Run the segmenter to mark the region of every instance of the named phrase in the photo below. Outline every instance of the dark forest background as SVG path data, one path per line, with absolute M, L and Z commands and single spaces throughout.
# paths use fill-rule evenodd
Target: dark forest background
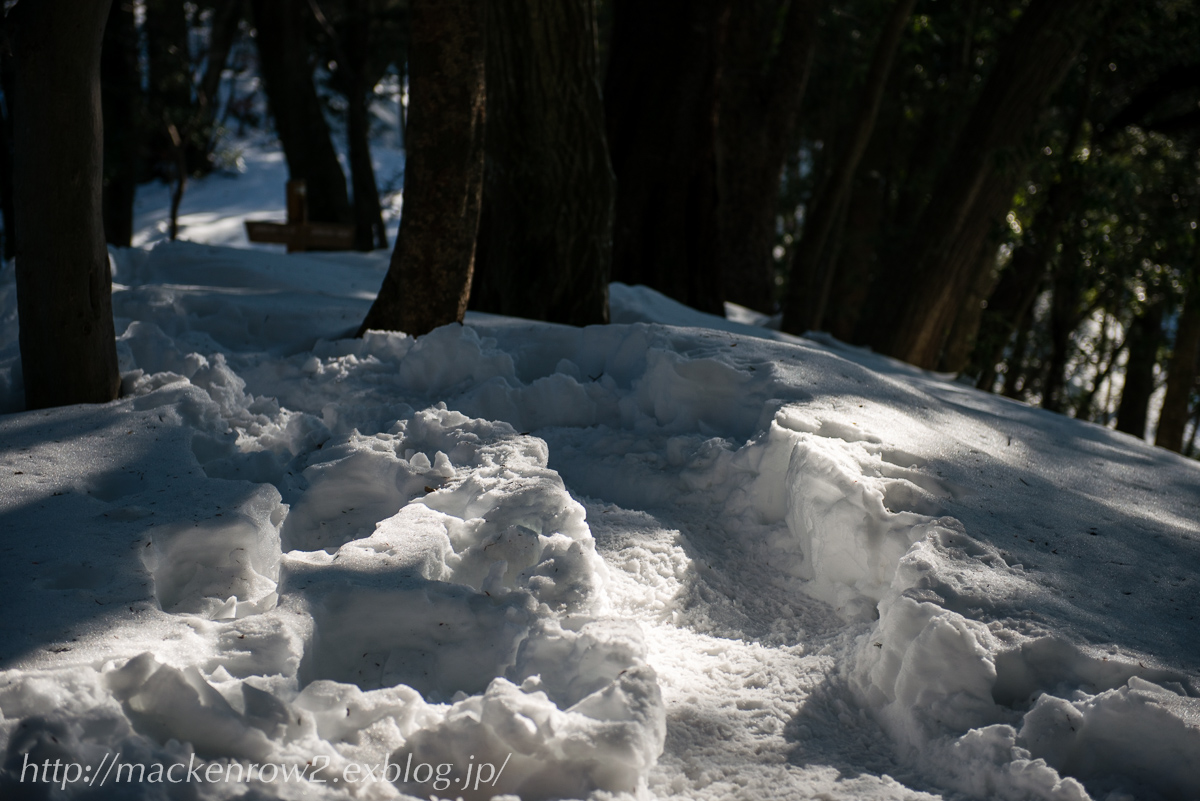
M 93 290 L 108 274 L 90 240 L 70 255 L 42 232 L 77 228 L 65 214 L 94 213 L 107 244 L 130 245 L 135 187 L 152 179 L 171 183 L 176 210 L 190 180 L 218 168 L 221 129 L 273 124 L 293 179 L 306 180 L 312 220 L 353 224 L 358 249 L 389 248 L 371 158 L 371 104 L 399 104 L 406 152 L 405 210 L 388 277 L 364 326 L 422 333 L 472 308 L 578 325 L 606 322 L 608 281 L 648 285 L 696 309 L 723 315 L 728 301 L 774 316 L 785 332 L 821 331 L 991 391 L 1142 436 L 1152 424 L 1159 445 L 1191 455 L 1196 449 L 1200 336 L 1200 4 L 1192 0 L 326 0 L 79 0 L 67 13 L 45 0 L 22 0 L 5 16 L 0 64 L 0 190 L 5 258 L 16 256 L 21 312 L 74 302 L 56 287 L 87 281 L 88 314 L 104 316 Z M 69 150 L 95 185 L 78 206 L 45 203 L 45 194 L 75 192 L 38 166 Z M 64 348 L 61 327 L 40 334 L 22 327 L 23 365 Z M 104 397 L 69 387 L 39 392 L 26 367 L 30 407 Z M 259 78 L 251 95 L 227 91 L 231 74 Z M 108 359 L 104 342 L 78 347 L 81 363 Z M 344 133 L 349 176 L 339 163 L 330 125 Z M 80 107 L 56 110 L 67 86 L 78 86 Z M 95 125 L 69 123 L 92 98 Z M 112 335 L 89 325 L 79 342 Z M 85 369 L 78 380 L 115 388 Z

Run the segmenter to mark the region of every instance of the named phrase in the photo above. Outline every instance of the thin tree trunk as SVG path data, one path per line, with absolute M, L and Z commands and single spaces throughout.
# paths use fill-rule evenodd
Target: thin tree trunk
M 1155 300 L 1132 323 L 1129 335 L 1129 357 L 1126 369 L 1125 381 L 1117 414 L 1116 429 L 1144 439 L 1147 425 L 1149 401 L 1154 390 L 1154 369 L 1157 363 L 1157 354 L 1163 338 L 1162 321 L 1164 303 L 1160 300 Z
M 979 372 L 976 388 L 992 391 L 997 373 L 997 366 L 1003 357 L 1004 350 L 1017 330 L 1023 325 L 1042 286 L 1046 269 L 1046 258 L 1041 249 L 1023 243 L 1015 250 L 1007 268 L 1002 271 L 999 282 L 987 301 L 987 307 L 983 312 L 972 355 L 971 367 Z
M 304 30 L 307 6 L 297 0 L 250 0 L 257 33 L 255 38 L 259 54 L 259 65 L 270 108 L 288 165 L 290 179 L 307 181 L 310 220 L 325 222 L 353 222 L 345 180 L 313 82 Z
M 484 194 L 471 305 L 472 309 L 576 325 L 607 323 L 615 185 L 605 140 L 603 106 L 598 83 L 594 12 L 591 0 L 492 0 L 488 6 L 488 124 Z
M 353 193 L 353 209 L 356 228 L 355 247 L 361 251 L 368 251 L 378 248 L 386 248 L 388 243 L 370 149 L 370 127 L 368 102 L 368 93 L 358 81 L 354 81 L 354 88 L 348 97 L 347 118 L 348 155 Z
M 139 44 L 132 0 L 113 0 L 106 27 L 101 54 L 101 85 L 104 128 L 103 215 L 106 242 L 117 247 L 130 247 L 132 240 L 134 217 L 134 205 L 139 167 L 142 110 L 141 79 L 138 63 Z
M 1200 356 L 1200 266 L 1192 270 L 1192 276 L 1178 325 L 1172 354 L 1168 369 L 1166 392 L 1155 436 L 1155 445 L 1177 452 L 1182 451 L 1184 434 L 1189 415 L 1189 406 L 1196 383 L 1198 360 Z
M 221 0 L 214 4 L 205 69 L 197 90 L 195 119 L 187 125 L 193 132 L 189 142 L 189 169 L 207 174 L 213 167 L 213 151 L 219 101 L 219 92 L 222 76 L 237 34 L 243 6 L 242 0 Z
M 1006 364 L 1006 371 L 1002 388 L 1002 395 L 1010 398 L 1019 399 L 1023 396 L 1025 383 L 1024 379 L 1027 368 L 1026 356 L 1034 321 L 1032 315 L 1026 315 L 1023 321 L 1019 326 L 1016 333 L 1011 354 Z
M 8 48 L 0 47 L 0 89 L 3 93 L 4 102 L 0 119 L 0 212 L 3 222 L 3 258 L 7 260 L 14 257 L 16 250 L 16 234 L 13 190 L 13 136 L 14 80 L 12 58 Z
M 975 271 L 975 281 L 958 310 L 945 349 L 942 354 L 938 369 L 943 372 L 958 374 L 966 370 L 980 330 L 986 300 L 992 293 L 998 278 L 995 269 L 997 247 L 989 247 L 980 256 L 981 264 Z
M 1111 354 L 1103 352 L 1110 347 L 1107 343 L 1109 337 L 1105 335 L 1101 344 L 1100 358 L 1097 363 L 1097 369 L 1103 362 L 1104 368 L 1098 371 L 1092 386 L 1084 397 L 1080 399 L 1075 410 L 1075 418 L 1092 421 L 1095 417 L 1095 399 L 1101 388 L 1109 379 L 1117 364 L 1119 358 L 1126 346 L 1127 342 L 1113 343 L 1111 347 Z M 1103 324 L 1107 327 L 1107 313 Z
M 874 130 L 895 56 L 916 0 L 896 0 L 876 45 L 856 116 L 833 170 L 824 184 L 825 190 L 811 206 L 811 213 L 805 223 L 801 239 L 795 251 L 782 324 L 783 331 L 798 333 L 820 327 L 831 282 L 822 272 L 833 268 L 826 254 L 834 226 L 849 199 L 854 177 Z
M 697 309 L 724 316 L 723 281 L 718 258 L 720 222 L 716 156 L 718 57 L 732 0 L 613 0 L 614 20 L 604 95 L 611 163 L 618 183 L 614 222 L 613 279 L 633 284 L 644 284 Z
M 886 188 L 880 178 L 870 176 L 862 171 L 848 203 L 845 225 L 839 234 L 841 253 L 838 270 L 828 272 L 833 282 L 828 297 L 837 302 L 828 304 L 822 315 L 824 329 L 837 338 L 848 342 L 852 340 L 873 279 L 878 269 L 877 241 L 881 236 Z
M 16 75 L 16 107 L 22 111 L 14 126 L 14 195 L 17 226 L 21 232 L 17 251 L 17 286 L 21 357 L 27 409 L 87 402 L 106 402 L 117 397 L 120 386 L 111 303 L 111 274 L 104 238 L 101 203 L 103 153 L 100 87 L 100 52 L 110 0 L 77 0 L 71 3 L 21 2 L 9 11 Z
M 369 105 L 373 92 L 374 78 L 368 75 L 368 57 L 370 41 L 370 18 L 362 0 L 346 0 L 346 13 L 344 67 L 348 71 L 347 116 L 348 154 L 353 192 L 353 208 L 356 227 L 356 248 L 365 251 L 387 247 L 387 237 L 371 154 Z
M 773 253 L 782 169 L 794 134 L 812 65 L 817 33 L 817 15 L 825 0 L 748 0 L 733 5 L 725 51 L 719 100 L 718 163 L 720 206 L 720 264 L 726 299 L 769 314 L 777 307 Z
M 484 61 L 485 57 L 483 0 L 412 0 L 411 12 L 410 84 L 412 101 L 408 131 L 409 159 L 405 177 L 405 208 L 391 263 L 378 296 L 358 334 L 371 330 L 402 330 L 419 337 L 436 327 L 463 320 L 470 292 L 483 182 L 485 105 Z
M 154 176 L 174 181 L 178 162 L 169 128 L 173 124 L 181 131 L 196 112 L 192 96 L 191 62 L 189 47 L 189 24 L 184 4 L 174 0 L 145 0 L 143 25 L 146 47 L 146 102 L 148 123 L 145 142 L 148 167 Z
M 1083 0 L 1032 0 L 1002 50 L 1000 57 L 915 229 L 914 247 L 892 268 L 892 279 L 882 289 L 897 300 L 881 308 L 895 308 L 895 313 L 879 315 L 868 342 L 881 351 L 923 367 L 933 367 L 944 345 L 949 311 L 962 296 L 954 294 L 963 288 L 962 274 L 976 264 L 970 236 L 963 238 L 964 228 L 980 224 L 977 202 L 990 181 L 1011 179 L 1011 175 L 996 172 L 996 153 L 1017 146 L 1073 61 L 1082 41 L 1079 17 L 1088 4 Z
M 1050 329 L 1051 355 L 1046 368 L 1041 405 L 1047 410 L 1059 412 L 1065 408 L 1066 365 L 1070 355 L 1070 336 L 1083 319 L 1080 310 L 1082 279 L 1078 252 L 1070 247 L 1075 243 L 1065 242 L 1053 280 L 1053 291 L 1049 324 Z

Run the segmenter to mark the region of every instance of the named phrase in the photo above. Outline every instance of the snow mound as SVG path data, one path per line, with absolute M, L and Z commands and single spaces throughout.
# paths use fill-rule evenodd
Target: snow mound
M 746 797 L 1060 799 L 1197 796 L 1200 639 L 1193 623 L 1200 549 L 1196 466 L 1106 431 L 992 398 L 835 343 L 826 346 L 685 311 L 644 288 L 613 286 L 615 325 L 579 329 L 479 315 L 419 338 L 379 331 L 348 340 L 382 268 L 374 260 L 271 256 L 180 243 L 115 254 L 123 397 L 112 404 L 0 416 L 0 519 L 12 557 L 0 561 L 7 610 L 0 679 L 0 733 L 6 740 L 0 788 L 13 795 L 30 760 L 98 765 L 107 754 L 144 769 L 276 766 L 269 777 L 189 786 L 198 797 L 343 798 L 453 793 L 468 798 Z M 0 404 L 19 409 L 14 302 L 0 275 Z M 411 764 L 473 770 L 474 781 L 451 788 L 448 776 L 397 774 Z M 373 765 L 351 788 L 328 780 Z M 67 782 L 56 793 L 86 798 L 86 785 Z M 162 784 L 139 783 L 131 797 L 153 797 Z

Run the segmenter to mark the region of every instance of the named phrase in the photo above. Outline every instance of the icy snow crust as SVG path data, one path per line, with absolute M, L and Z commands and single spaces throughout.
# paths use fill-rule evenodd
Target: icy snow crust
M 1194 798 L 1200 796 L 1200 639 L 1197 635 L 1200 487 L 1197 465 L 1103 429 L 1032 410 L 833 343 L 823 345 L 695 313 L 641 288 L 613 285 L 614 325 L 577 329 L 479 315 L 419 339 L 377 332 L 347 340 L 387 267 L 385 256 L 287 256 L 177 243 L 114 253 L 124 397 L 113 404 L 0 416 L 0 526 L 5 612 L 0 683 L 6 797 L 33 789 L 18 782 L 23 759 L 99 763 L 106 752 L 141 764 L 329 761 L 327 779 L 347 764 L 508 762 L 496 786 L 448 796 L 730 798 Z M 429 785 L 258 782 L 256 798 L 428 797 Z M 0 283 L 0 404 L 20 408 L 12 268 Z M 245 784 L 125 785 L 125 797 L 235 798 Z M 84 786 L 67 785 L 63 797 L 92 797 Z

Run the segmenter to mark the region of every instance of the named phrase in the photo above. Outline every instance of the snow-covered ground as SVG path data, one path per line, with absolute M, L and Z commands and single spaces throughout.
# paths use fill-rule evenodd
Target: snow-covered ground
M 113 253 L 124 397 L 112 404 L 0 415 L 0 586 L 3 590 L 0 691 L 3 798 L 48 797 L 87 798 L 247 798 L 438 797 L 761 799 L 1189 799 L 1200 795 L 1200 465 L 1118 433 L 1011 402 L 831 341 L 801 339 L 688 310 L 644 288 L 612 285 L 613 325 L 581 329 L 482 315 L 419 338 L 376 332 L 350 340 L 385 272 L 388 254 L 293 254 L 237 248 L 242 217 L 281 215 L 283 167 L 266 149 L 247 151 L 248 173 L 197 182 L 183 202 L 186 241 Z M 12 265 L 0 277 L 0 410 L 21 408 Z M 166 190 L 147 186 L 139 203 L 139 244 L 158 239 Z

